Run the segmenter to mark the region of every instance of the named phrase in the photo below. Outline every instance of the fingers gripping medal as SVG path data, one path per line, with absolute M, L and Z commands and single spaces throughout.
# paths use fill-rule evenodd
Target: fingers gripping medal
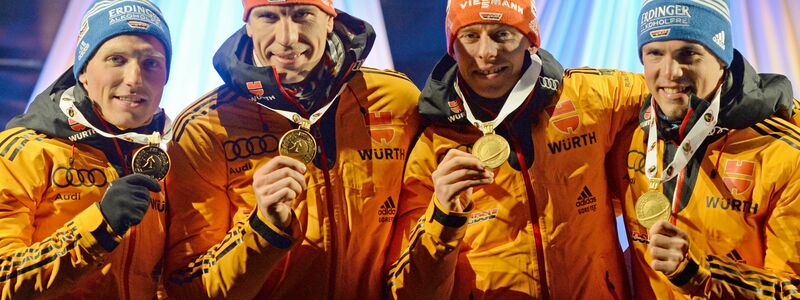
M 280 155 L 290 157 L 298 160 L 306 164 L 310 162 L 314 159 L 317 149 L 316 141 L 309 131 L 310 129 L 310 124 L 309 120 L 305 120 L 296 115 L 293 122 L 301 124 L 299 129 L 293 129 L 285 133 L 281 138 L 279 142 L 279 151 Z
M 474 143 L 472 147 L 471 153 L 479 159 L 480 159 L 484 166 L 493 169 L 497 168 L 504 164 L 508 159 L 510 154 L 510 148 L 509 144 L 505 138 L 495 133 L 494 129 L 503 122 L 505 118 L 522 105 L 533 90 L 535 86 L 541 70 L 541 59 L 537 56 L 533 54 L 531 64 L 525 71 L 517 83 L 512 90 L 495 119 L 490 121 L 484 122 L 477 119 L 472 112 L 466 99 L 461 91 L 457 77 L 454 83 L 454 88 L 459 98 L 463 100 L 463 105 L 467 119 L 475 126 L 481 130 L 484 135 Z
M 483 164 L 485 166 L 491 169 L 494 169 L 502 165 L 508 158 L 510 154 L 510 147 L 506 139 L 501 136 L 494 133 L 490 124 L 484 124 L 484 127 L 489 129 L 484 131 L 484 135 L 475 142 L 472 148 L 471 153 L 479 159 Z
M 141 148 L 134 153 L 132 161 L 132 172 L 149 176 L 159 181 L 165 178 L 170 168 L 170 160 L 166 152 L 158 146 L 161 140 L 159 132 L 155 132 L 148 137 L 149 141 L 149 145 Z

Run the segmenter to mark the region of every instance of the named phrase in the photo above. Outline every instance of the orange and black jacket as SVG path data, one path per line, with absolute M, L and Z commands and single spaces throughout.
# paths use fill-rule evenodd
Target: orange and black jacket
M 422 114 L 431 121 L 410 155 L 399 206 L 397 231 L 393 238 L 393 249 L 399 249 L 389 257 L 397 258 L 388 275 L 388 284 L 394 299 L 508 299 L 535 298 L 570 299 L 591 296 L 601 299 L 627 298 L 628 290 L 624 263 L 616 232 L 615 218 L 604 170 L 604 157 L 614 141 L 615 133 L 628 123 L 635 121 L 647 88 L 641 75 L 608 70 L 575 69 L 564 72 L 560 64 L 546 51 L 539 49 L 543 67 L 535 89 L 523 105 L 508 117 L 496 130 L 511 145 L 511 154 L 507 162 L 495 170 L 494 182 L 474 189 L 471 209 L 463 213 L 451 212 L 440 206 L 435 198 L 431 174 L 449 149 L 458 149 L 468 152 L 481 133 L 466 121 L 462 100 L 466 100 L 479 119 L 492 120 L 496 112 L 467 93 L 467 99 L 459 99 L 452 87 L 458 69 L 453 59 L 446 55 L 431 74 L 419 103 Z
M 27 113 L 14 118 L 0 134 L 0 299 L 23 298 L 147 299 L 155 297 L 161 273 L 165 231 L 166 204 L 159 193 L 151 193 L 151 204 L 141 223 L 132 227 L 122 236 L 117 236 L 105 222 L 97 204 L 102 198 L 111 181 L 128 174 L 131 156 L 140 145 L 103 137 L 86 128 L 67 119 L 57 106 L 63 93 L 72 93 L 77 100 L 76 105 L 92 124 L 109 132 L 120 133 L 116 128 L 105 123 L 94 111 L 81 86 L 76 83 L 70 69 L 35 99 Z M 150 133 L 163 130 L 165 119 L 163 112 L 157 114 L 151 124 L 131 131 Z
M 319 148 L 305 175 L 308 189 L 293 201 L 295 218 L 289 230 L 281 230 L 259 213 L 251 185 L 253 172 L 278 155 L 279 140 L 289 130 L 297 127 L 290 121 L 261 105 L 306 114 L 306 110 L 288 95 L 270 68 L 255 67 L 251 62 L 252 43 L 243 29 L 225 43 L 215 56 L 215 66 L 226 83 L 188 107 L 176 120 L 174 140 L 169 146 L 174 170 L 166 181 L 168 199 L 175 202 L 171 210 L 167 260 L 168 288 L 169 294 L 180 298 L 213 297 L 291 299 L 378 299 L 383 286 L 384 258 L 398 205 L 404 163 L 411 144 L 418 133 L 420 117 L 415 106 L 420 92 L 404 74 L 359 67 L 372 45 L 374 35 L 369 24 L 340 12 L 335 21 L 334 38 L 340 39 L 346 56 L 331 86 L 317 86 L 330 91 L 316 99 L 313 111 L 328 102 L 346 82 L 346 87 L 331 108 L 311 129 Z
M 683 171 L 658 189 L 671 200 L 677 188 L 680 194 L 674 199 L 680 202 L 675 221 L 677 226 L 687 232 L 690 243 L 689 254 L 674 273 L 665 275 L 650 268 L 651 257 L 648 251 L 648 230 L 636 219 L 635 206 L 639 196 L 648 191 L 648 180 L 644 173 L 645 148 L 649 127 L 645 126 L 651 116 L 649 99 L 642 110 L 639 125 L 629 131 L 619 152 L 624 159 L 610 168 L 617 171 L 611 177 L 613 182 L 621 183 L 618 187 L 624 206 L 623 214 L 632 251 L 631 269 L 636 299 L 681 299 L 689 297 L 720 299 L 766 299 L 799 298 L 800 240 L 800 129 L 786 121 L 792 108 L 792 86 L 783 75 L 757 74 L 737 50 L 728 73 L 721 100 L 721 110 L 716 130 L 701 144 Z M 683 122 L 685 129 L 675 128 L 660 120 L 658 131 L 659 166 L 671 163 L 680 142 L 710 104 L 693 96 L 690 110 Z

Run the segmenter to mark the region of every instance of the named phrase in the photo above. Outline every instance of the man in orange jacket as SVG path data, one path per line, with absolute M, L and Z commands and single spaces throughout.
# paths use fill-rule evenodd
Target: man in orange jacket
M 244 0 L 244 26 L 221 46 L 214 58 L 214 65 L 225 83 L 188 107 L 176 120 L 176 134 L 169 148 L 175 170 L 165 182 L 170 202 L 170 228 L 166 266 L 169 295 L 180 298 L 211 297 L 295 299 L 378 299 L 383 286 L 384 258 L 396 211 L 406 154 L 418 131 L 419 115 L 416 107 L 419 91 L 404 74 L 361 67 L 374 42 L 374 32 L 368 23 L 335 9 L 328 0 Z
M 169 30 L 158 8 L 146 0 L 96 1 L 84 15 L 76 49 L 74 65 L 36 98 L 26 113 L 13 119 L 0 134 L 0 299 L 54 298 L 60 299 L 151 299 L 155 297 L 161 274 L 165 232 L 166 206 L 159 181 L 167 171 L 168 157 L 157 146 L 170 131 L 170 122 L 159 106 L 168 75 L 171 50 Z
M 636 299 L 682 299 L 689 297 L 720 299 L 797 299 L 800 265 L 800 184 L 800 129 L 788 122 L 793 104 L 791 84 L 784 75 L 760 74 L 733 48 L 730 11 L 726 0 L 651 0 L 643 5 L 639 22 L 639 52 L 645 71 L 645 78 L 651 93 L 640 114 L 640 124 L 625 138 L 620 138 L 622 150 L 628 154 L 628 163 L 616 167 L 628 168 L 613 178 L 623 183 L 619 190 L 624 206 L 624 216 L 632 252 L 632 277 Z
M 389 285 L 393 297 L 407 299 L 571 299 L 591 296 L 600 299 L 628 298 L 625 266 L 616 233 L 615 218 L 604 170 L 605 155 L 614 141 L 615 133 L 634 120 L 646 93 L 643 77 L 631 73 L 584 68 L 564 71 L 560 64 L 547 52 L 539 48 L 539 33 L 533 1 L 510 0 L 506 1 L 449 1 L 446 24 L 449 52 L 433 70 L 420 98 L 420 111 L 431 123 L 415 146 L 409 158 L 393 244 L 397 251 L 390 256 L 397 259 L 389 274 Z

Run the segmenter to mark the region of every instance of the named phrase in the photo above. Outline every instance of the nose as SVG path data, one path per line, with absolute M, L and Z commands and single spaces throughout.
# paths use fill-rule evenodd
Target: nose
M 667 79 L 674 80 L 682 76 L 682 72 L 681 63 L 674 58 L 669 58 L 664 60 L 664 65 L 662 66 L 662 70 Z
M 477 58 L 484 60 L 489 60 L 494 59 L 497 55 L 497 44 L 487 33 L 482 33 L 478 42 L 478 49 Z
M 298 25 L 289 18 L 285 18 L 280 20 L 278 25 L 276 29 L 276 38 L 277 42 L 284 46 L 288 46 L 292 45 L 297 42 L 298 38 Z
M 140 87 L 143 83 L 142 73 L 142 69 L 138 62 L 134 61 L 127 64 L 124 74 L 124 83 L 129 86 L 134 87 Z

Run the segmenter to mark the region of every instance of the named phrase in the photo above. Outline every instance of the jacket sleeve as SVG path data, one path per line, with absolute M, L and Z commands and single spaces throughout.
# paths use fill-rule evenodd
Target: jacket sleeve
M 725 257 L 692 255 L 692 250 L 676 271 L 668 277 L 673 284 L 686 294 L 715 299 L 800 299 L 800 275 L 800 235 L 797 230 L 800 226 L 800 184 L 800 173 L 793 170 L 800 170 L 800 162 L 795 161 L 795 166 L 786 169 L 791 169 L 782 188 L 776 190 L 773 195 L 774 207 L 766 221 L 764 231 L 766 248 L 763 269 L 732 261 Z
M 28 137 L 23 133 L 8 135 L 13 129 L 0 134 L 0 186 L 0 299 L 37 298 L 48 298 L 63 295 L 88 272 L 98 270 L 105 260 L 109 252 L 117 246 L 119 238 L 112 234 L 110 228 L 105 222 L 97 205 L 92 205 L 81 212 L 48 237 L 40 241 L 34 241 L 33 236 L 35 229 L 36 208 L 42 200 L 49 183 L 50 158 L 45 158 L 42 152 L 36 153 L 35 142 L 27 143 L 34 139 L 41 139 L 28 130 Z M 15 149 L 26 148 L 14 155 Z
M 285 232 L 267 221 L 253 204 L 244 203 L 239 197 L 233 200 L 227 186 L 227 168 L 220 144 L 214 140 L 214 133 L 189 123 L 180 140 L 172 141 L 168 148 L 173 168 L 165 181 L 168 203 L 168 231 L 166 261 L 166 287 L 170 296 L 180 299 L 205 298 L 218 298 L 249 299 L 254 297 L 260 290 L 271 270 L 302 237 L 302 231 L 296 218 Z
M 449 299 L 454 285 L 456 263 L 459 255 L 459 245 L 465 234 L 467 226 L 466 224 L 469 212 L 459 213 L 450 212 L 439 205 L 433 190 L 431 174 L 436 165 L 436 156 L 433 150 L 430 135 L 426 133 L 420 138 L 410 156 L 401 197 L 402 205 L 408 205 L 398 215 L 398 223 L 392 242 L 392 248 L 403 249 L 398 259 L 389 260 L 394 262 L 389 269 L 388 285 L 392 298 L 403 299 L 423 298 L 428 299 Z

